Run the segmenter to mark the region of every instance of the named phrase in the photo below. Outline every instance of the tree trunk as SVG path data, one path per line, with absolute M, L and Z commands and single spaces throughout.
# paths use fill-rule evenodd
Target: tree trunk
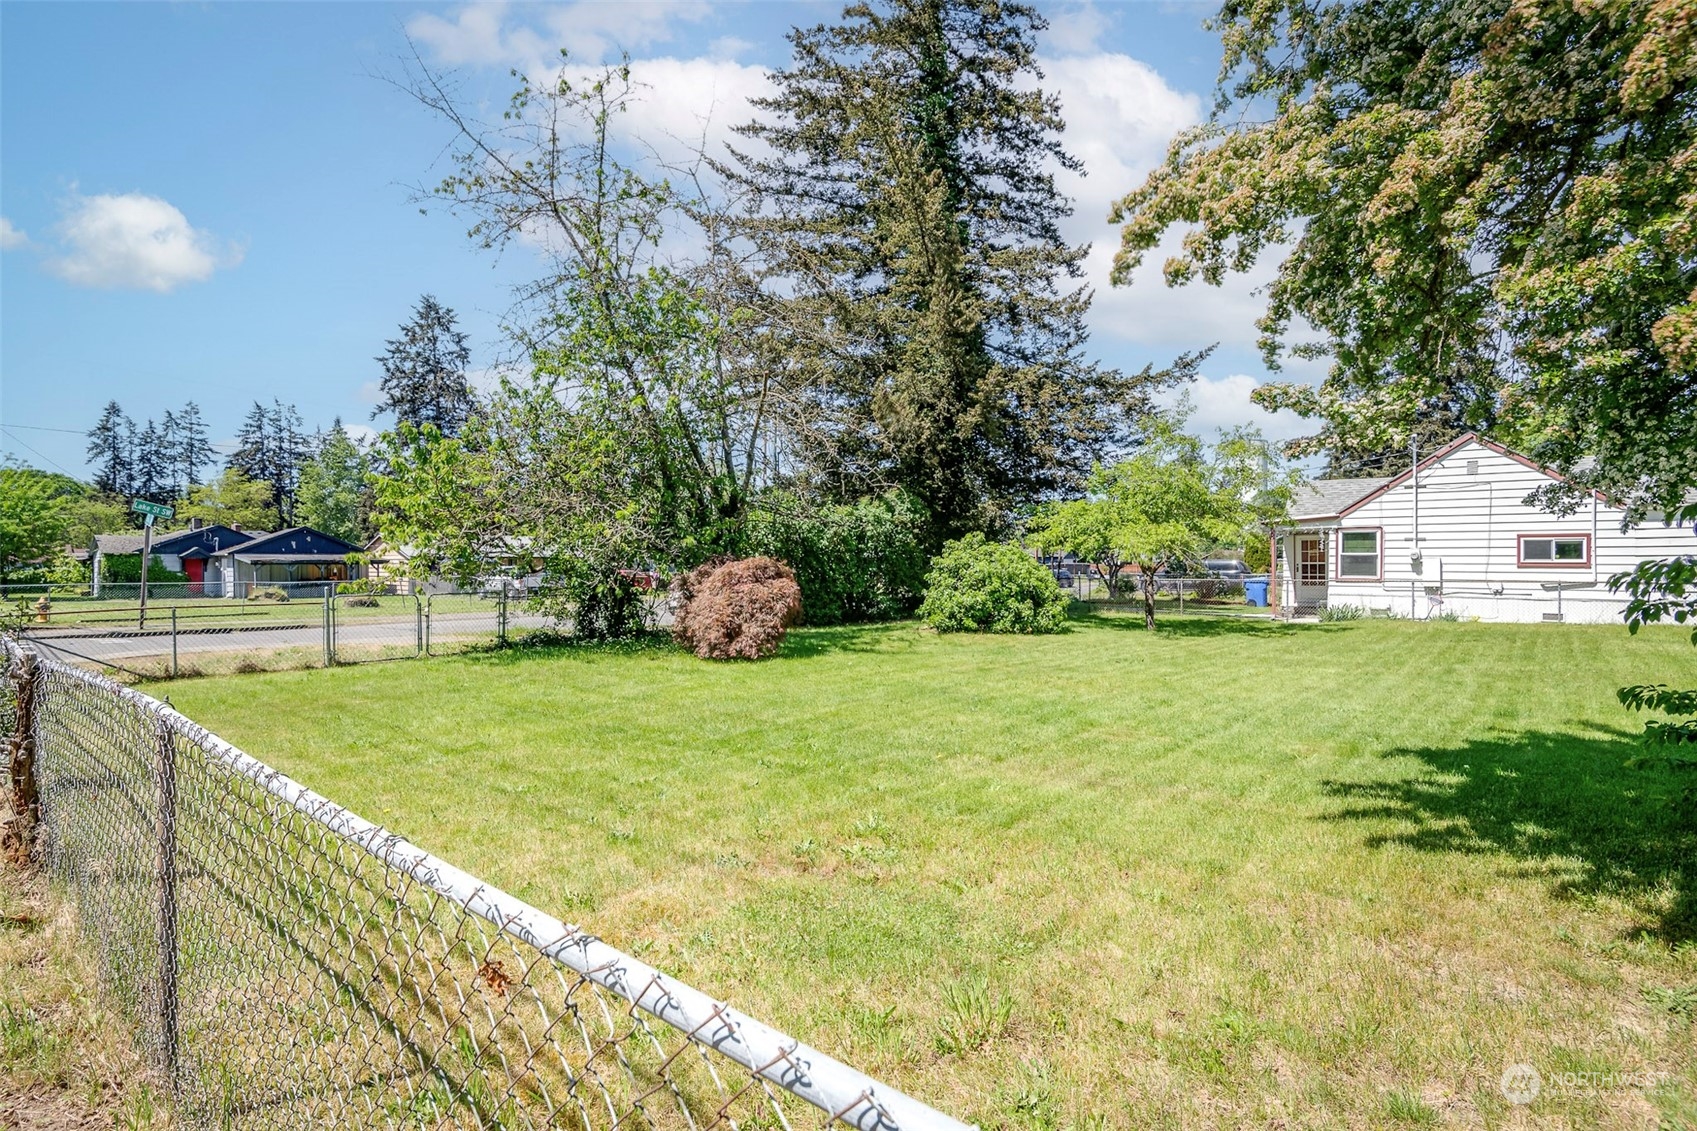
M 1154 602 L 1156 579 L 1153 573 L 1148 571 L 1140 571 L 1140 577 L 1143 596 L 1145 626 L 1147 630 L 1153 631 L 1156 627 Z

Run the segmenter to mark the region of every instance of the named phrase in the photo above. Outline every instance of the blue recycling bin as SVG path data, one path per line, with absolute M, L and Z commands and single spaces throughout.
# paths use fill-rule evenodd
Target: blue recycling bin
M 1268 607 L 1269 582 L 1266 578 L 1260 579 L 1247 579 L 1244 584 L 1247 605 L 1260 607 Z

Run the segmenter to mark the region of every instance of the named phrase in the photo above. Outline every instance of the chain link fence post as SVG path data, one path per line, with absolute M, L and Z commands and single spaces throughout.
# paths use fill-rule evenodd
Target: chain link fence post
M 173 678 L 177 677 L 179 673 L 178 650 L 178 622 L 177 608 L 173 605 L 170 611 L 171 635 L 171 664 L 170 671 Z
M 498 646 L 504 647 L 507 642 L 508 614 L 508 592 L 505 584 L 503 584 L 498 598 L 497 621 L 497 640 Z
M 415 657 L 423 656 L 424 652 L 424 637 L 423 600 L 414 592 L 415 610 Z
M 33 654 L 25 652 L 12 667 L 14 702 L 13 732 L 8 738 L 9 781 L 8 786 L 9 807 L 0 843 L 7 857 L 19 867 L 27 867 L 33 858 L 40 811 L 36 762 L 37 710 L 39 691 L 40 669 Z
M 423 655 L 429 655 L 431 646 L 431 604 L 430 597 L 428 594 L 424 600 L 422 617 L 423 621 Z
M 328 668 L 333 665 L 334 653 L 333 596 L 328 586 L 324 593 L 323 620 L 323 651 L 324 667 Z
M 178 950 L 177 863 L 177 795 L 175 757 L 175 734 L 162 716 L 156 721 L 155 749 L 156 839 L 157 843 L 156 880 L 157 909 L 156 932 L 159 965 L 157 986 L 161 1042 L 161 1066 L 175 1093 L 178 1074 Z

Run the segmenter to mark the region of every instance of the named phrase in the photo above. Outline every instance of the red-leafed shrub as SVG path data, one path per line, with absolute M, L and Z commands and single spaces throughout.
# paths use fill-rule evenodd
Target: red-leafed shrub
M 699 657 L 710 659 L 757 659 L 776 653 L 788 629 L 801 618 L 801 592 L 793 572 L 786 564 L 764 556 L 711 563 L 696 568 L 674 581 L 673 594 L 676 603 L 674 638 Z

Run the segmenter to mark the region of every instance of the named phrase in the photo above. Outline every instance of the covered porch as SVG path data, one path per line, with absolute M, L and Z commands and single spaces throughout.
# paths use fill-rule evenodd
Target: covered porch
M 1330 571 L 1329 550 L 1336 524 L 1312 523 L 1288 528 L 1276 527 L 1272 533 L 1274 564 L 1274 607 L 1286 615 L 1317 616 L 1328 602 Z

